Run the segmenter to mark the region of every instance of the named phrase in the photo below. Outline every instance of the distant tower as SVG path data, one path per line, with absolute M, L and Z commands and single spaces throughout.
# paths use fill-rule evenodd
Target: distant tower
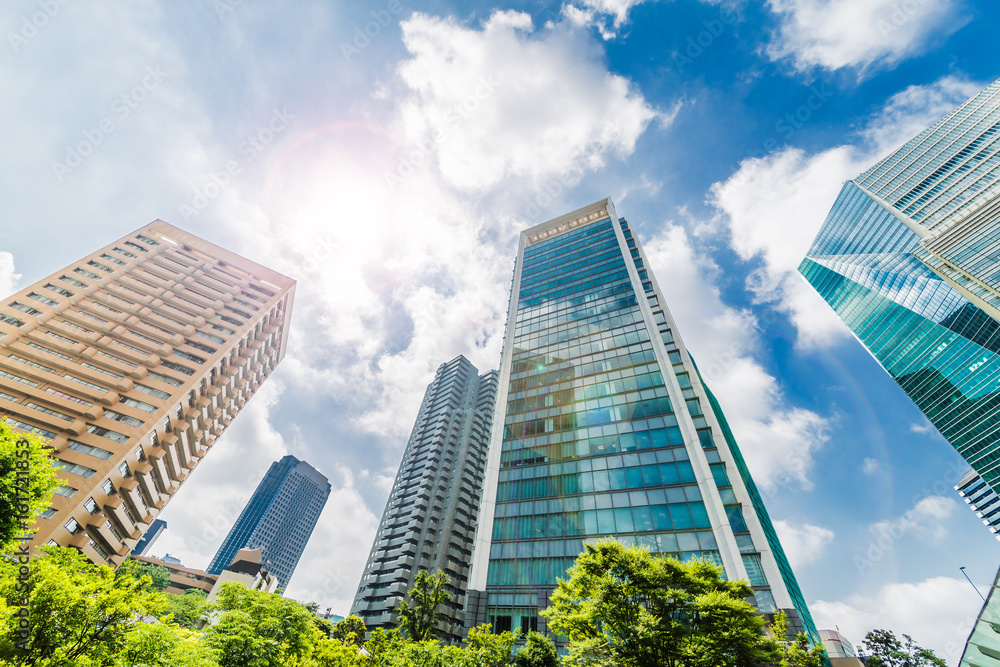
M 94 563 L 119 566 L 285 354 L 295 281 L 158 219 L 0 301 L 0 419 L 15 429 L 36 433 L 50 441 L 61 484 L 47 509 L 38 518 L 31 548 L 48 545 L 76 548 Z
M 131 552 L 131 556 L 146 556 L 149 552 L 155 542 L 167 527 L 167 522 L 156 518 L 144 534 L 142 538 Z
M 369 628 L 397 626 L 397 617 L 393 610 L 412 584 L 418 571 L 442 569 L 450 576 L 452 598 L 449 608 L 438 610 L 449 615 L 450 622 L 439 627 L 440 637 L 449 641 L 460 641 L 463 635 L 462 610 L 472 556 L 481 490 L 497 387 L 497 372 L 492 371 L 482 374 L 462 355 L 438 367 L 434 381 L 428 387 L 376 535 L 351 612 L 361 617 Z
M 612 535 L 623 543 L 685 560 L 707 559 L 723 567 L 728 580 L 748 579 L 761 614 L 785 610 L 794 631 L 806 631 L 815 643 L 821 641 L 761 498 L 721 410 L 690 357 L 632 228 L 616 214 L 611 200 L 603 200 L 526 230 L 521 234 L 499 374 L 499 389 L 472 573 L 465 610 L 467 625 L 492 624 L 494 631 L 545 629 L 539 612 L 549 606 L 549 595 L 588 542 Z
M 219 575 L 230 565 L 241 549 L 260 549 L 264 565 L 278 579 L 278 588 L 283 591 L 290 580 L 329 496 L 331 489 L 328 479 L 308 464 L 290 455 L 272 464 L 216 554 L 207 570 L 208 574 Z

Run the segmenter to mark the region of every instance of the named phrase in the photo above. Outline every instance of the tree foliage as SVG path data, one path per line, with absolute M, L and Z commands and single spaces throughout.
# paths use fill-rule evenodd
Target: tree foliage
M 48 507 L 52 493 L 59 485 L 57 474 L 51 459 L 51 449 L 45 440 L 37 435 L 15 432 L 0 419 L 0 555 L 16 548 L 18 537 L 30 533 L 34 518 Z
M 217 651 L 219 666 L 224 667 L 272 667 L 301 664 L 322 637 L 312 620 L 313 615 L 301 604 L 264 591 L 252 590 L 236 582 L 226 582 L 220 586 L 216 603 L 208 606 L 215 619 L 205 633 L 207 643 Z
M 789 623 L 785 612 L 779 612 L 776 616 L 775 620 L 771 627 L 771 631 L 778 644 L 779 658 L 778 667 L 821 667 L 827 654 L 822 646 L 810 646 L 809 639 L 805 633 L 798 633 L 793 639 L 789 640 Z
M 215 653 L 201 638 L 201 634 L 178 626 L 165 623 L 140 623 L 125 636 L 124 645 L 115 662 L 116 667 L 216 667 Z
M 207 594 L 203 591 L 196 589 L 188 589 L 182 595 L 167 595 L 167 601 L 166 612 L 171 618 L 173 622 L 181 627 L 189 629 L 197 629 L 200 621 L 205 611 Z
M 111 567 L 94 565 L 73 548 L 43 547 L 43 553 L 31 561 L 29 569 L 31 593 L 27 600 L 32 628 L 25 651 L 17 646 L 17 612 L 23 599 L 18 587 L 18 564 L 0 560 L 0 663 L 14 665 L 69 665 L 108 664 L 126 645 L 126 635 L 147 617 L 156 617 L 165 607 L 164 595 L 154 590 L 150 578 L 117 577 Z
M 862 645 L 864 649 L 869 655 L 867 665 L 873 667 L 946 667 L 946 662 L 935 655 L 933 651 L 918 646 L 909 635 L 903 633 L 903 641 L 899 640 L 892 631 L 876 629 L 871 631 L 866 635 Z
M 336 639 L 344 644 L 348 644 L 356 646 L 360 648 L 365 643 L 366 627 L 363 621 L 359 617 L 351 615 L 334 625 L 330 638 Z
M 744 600 L 753 594 L 746 582 L 731 582 L 723 579 L 721 568 L 705 561 L 684 563 L 672 558 L 655 557 L 643 549 L 624 546 L 612 539 L 588 544 L 550 598 L 551 606 L 542 613 L 552 629 L 570 640 L 568 665 L 619 665 L 623 667 L 750 667 L 776 661 L 777 646 L 764 632 L 764 623 L 754 607 Z
M 559 659 L 557 649 L 554 642 L 546 636 L 532 630 L 526 637 L 526 645 L 515 655 L 514 666 L 519 667 L 558 667 Z
M 144 575 L 150 578 L 153 588 L 159 591 L 163 591 L 169 586 L 170 574 L 168 568 L 153 564 L 140 562 L 128 556 L 116 570 L 116 576 L 130 576 L 136 579 L 141 579 Z
M 413 640 L 419 642 L 436 638 L 438 622 L 447 620 L 447 616 L 442 612 L 438 611 L 440 606 L 453 599 L 447 589 L 449 582 L 448 576 L 439 569 L 434 575 L 422 570 L 417 573 L 413 586 L 408 592 L 409 602 L 402 600 L 397 607 L 400 628 Z

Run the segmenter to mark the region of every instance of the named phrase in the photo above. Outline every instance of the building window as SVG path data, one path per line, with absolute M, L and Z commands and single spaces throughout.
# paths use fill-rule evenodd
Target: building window
M 112 452 L 83 443 L 78 442 L 73 440 L 69 440 L 69 449 L 83 453 L 104 460 L 108 460 L 113 456 Z
M 110 479 L 107 479 L 102 484 L 102 488 L 107 495 L 111 495 L 116 491 Z
M 98 512 L 98 507 L 96 502 L 93 498 L 89 498 L 85 501 L 84 505 L 87 510 L 90 514 L 94 514 Z
M 128 437 L 123 434 L 107 429 L 93 425 L 88 426 L 88 432 L 92 434 L 107 438 L 116 442 L 123 443 L 127 441 Z
M 149 413 L 155 413 L 157 410 L 156 406 L 128 397 L 123 397 L 120 402 L 124 405 L 142 410 Z
M 20 327 L 25 323 L 21 320 L 3 313 L 0 313 L 0 320 L 15 327 Z
M 64 525 L 67 531 L 72 534 L 76 534 L 79 530 L 79 524 L 75 519 L 71 518 Z
M 55 490 L 54 493 L 60 496 L 70 498 L 75 494 L 77 490 L 73 488 L 68 486 L 62 485 Z
M 59 460 L 53 461 L 53 466 L 64 471 L 81 476 L 85 478 L 91 478 L 96 472 L 96 471 L 81 465 Z

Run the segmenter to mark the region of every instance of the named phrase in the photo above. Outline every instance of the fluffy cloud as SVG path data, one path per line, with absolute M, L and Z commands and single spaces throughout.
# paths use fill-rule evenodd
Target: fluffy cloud
M 16 290 L 16 286 L 21 276 L 15 272 L 14 258 L 11 253 L 4 251 L 0 251 L 0 295 L 5 296 L 10 294 Z
M 788 522 L 780 520 L 773 522 L 782 546 L 793 568 L 799 567 L 815 561 L 821 556 L 826 548 L 834 540 L 834 533 L 828 529 L 809 524 L 796 525 Z
M 709 198 L 731 236 L 732 249 L 744 260 L 759 260 L 760 264 L 746 283 L 758 302 L 774 304 L 786 313 L 798 330 L 800 344 L 807 347 L 832 345 L 850 333 L 842 322 L 796 271 L 845 181 L 854 177 L 959 104 L 979 88 L 977 84 L 949 76 L 926 86 L 912 86 L 893 96 L 871 119 L 854 144 L 838 146 L 813 155 L 797 148 L 787 148 L 762 157 L 745 159 L 732 177 L 713 186 Z
M 772 59 L 790 58 L 797 69 L 804 70 L 819 66 L 827 69 L 856 68 L 863 70 L 880 66 L 891 66 L 920 52 L 932 39 L 947 35 L 961 27 L 967 19 L 959 18 L 960 1 L 944 0 L 933 2 L 922 0 L 768 0 L 769 8 L 779 17 L 780 25 L 767 50 Z
M 914 534 L 936 540 L 943 539 L 947 534 L 947 521 L 959 506 L 954 498 L 932 495 L 919 500 L 914 507 L 901 515 L 881 521 L 872 525 L 870 529 L 879 544 L 895 541 L 908 534 Z
M 530 16 L 514 11 L 497 11 L 478 30 L 461 25 L 457 21 L 416 14 L 403 23 L 403 40 L 412 57 L 401 64 L 399 72 L 409 91 L 401 105 L 404 136 L 410 145 L 428 148 L 447 182 L 464 190 L 481 191 L 512 177 L 540 183 L 554 175 L 580 174 L 603 165 L 608 155 L 624 156 L 633 152 L 638 137 L 657 114 L 625 78 L 608 72 L 602 49 L 584 31 L 574 30 L 561 23 L 534 32 Z
M 856 645 L 860 644 L 867 633 L 874 629 L 889 629 L 899 636 L 905 633 L 911 635 L 919 645 L 932 649 L 949 664 L 957 664 L 982 602 L 964 579 L 935 577 L 916 583 L 897 583 L 886 585 L 870 594 L 854 595 L 842 601 L 830 602 L 822 600 L 810 603 L 810 610 L 819 628 L 832 628 L 839 626 L 842 633 Z
M 883 471 L 879 460 L 871 457 L 867 457 L 863 460 L 862 469 L 863 474 L 870 476 L 874 476 L 879 474 Z
M 788 405 L 779 384 L 754 357 L 759 323 L 749 311 L 738 311 L 724 304 L 715 283 L 719 269 L 710 259 L 695 250 L 686 231 L 681 226 L 667 225 L 664 231 L 644 244 L 645 251 L 683 337 L 698 363 L 705 380 L 718 397 L 757 483 L 766 491 L 772 492 L 785 484 L 810 488 L 809 474 L 813 465 L 813 455 L 829 438 L 829 424 L 827 419 L 811 411 Z

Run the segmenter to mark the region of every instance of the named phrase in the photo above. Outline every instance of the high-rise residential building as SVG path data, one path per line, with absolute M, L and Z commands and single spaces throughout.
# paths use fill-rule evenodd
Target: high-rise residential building
M 433 383 L 428 386 L 381 520 L 351 611 L 362 618 L 370 629 L 396 627 L 398 620 L 395 607 L 412 585 L 418 570 L 443 571 L 449 576 L 452 600 L 446 609 L 440 609 L 449 619 L 438 627 L 441 639 L 456 642 L 463 638 L 464 617 L 462 612 L 468 580 L 497 387 L 497 371 L 482 374 L 462 355 L 438 367 Z
M 94 562 L 119 565 L 284 355 L 295 281 L 173 226 L 158 220 L 82 258 L 0 302 L 0 414 L 9 426 L 50 438 L 62 481 L 50 508 L 38 518 L 31 548 L 46 544 L 75 547 Z
M 155 519 L 144 533 L 139 541 L 133 549 L 131 553 L 132 556 L 146 556 L 149 552 L 155 542 L 167 528 L 167 523 L 161 519 Z
M 466 612 L 467 626 L 490 622 L 496 630 L 545 628 L 538 612 L 546 608 L 558 577 L 563 577 L 587 542 L 611 535 L 624 543 L 685 560 L 703 558 L 722 566 L 729 580 L 748 579 L 761 613 L 787 612 L 793 627 L 821 641 L 757 489 L 718 404 L 687 351 L 639 243 L 628 223 L 617 217 L 611 200 L 604 200 L 524 231 L 520 238 L 499 375 L 499 389 Z
M 852 181 L 846 182 L 799 270 L 933 424 L 988 484 L 1000 491 L 1000 248 L 1000 87 L 997 81 Z
M 241 549 L 258 549 L 267 568 L 277 579 L 279 589 L 284 590 L 288 584 L 331 492 L 331 486 L 327 478 L 310 465 L 291 455 L 287 455 L 271 465 L 220 547 L 207 570 L 211 574 L 219 575 L 231 564 Z
M 1000 539 L 1000 496 L 974 471 L 969 471 L 959 482 L 955 487 L 959 494 L 983 522 L 999 541 Z

